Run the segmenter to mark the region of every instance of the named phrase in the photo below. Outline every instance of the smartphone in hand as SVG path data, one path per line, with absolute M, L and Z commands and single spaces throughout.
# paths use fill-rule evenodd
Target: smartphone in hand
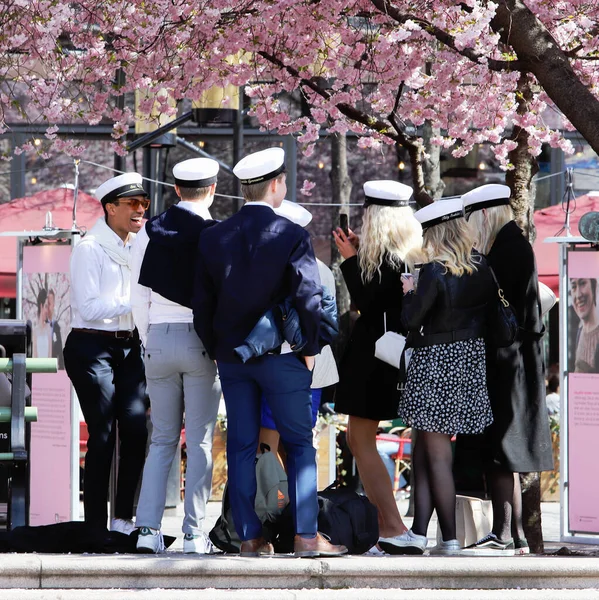
M 349 235 L 349 219 L 348 214 L 344 213 L 340 213 L 339 218 L 339 227 L 341 228 L 347 238 Z

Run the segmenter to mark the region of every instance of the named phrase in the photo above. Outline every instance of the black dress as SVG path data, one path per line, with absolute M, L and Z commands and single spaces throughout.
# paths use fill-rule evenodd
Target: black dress
M 398 370 L 376 358 L 374 354 L 376 340 L 384 334 L 384 316 L 386 312 L 387 330 L 405 333 L 401 328 L 400 320 L 403 292 L 400 275 L 402 270 L 395 270 L 386 260 L 381 267 L 381 277 L 376 273 L 371 281 L 366 284 L 362 282 L 357 255 L 342 262 L 341 269 L 352 300 L 360 313 L 360 317 L 356 321 L 339 367 L 339 378 L 335 398 L 335 410 L 341 413 L 377 421 L 397 418 L 398 399 L 397 390 Z
M 533 250 L 515 221 L 510 221 L 499 232 L 487 257 L 488 263 L 493 269 L 507 299 L 514 309 L 521 329 L 518 339 L 508 348 L 490 349 L 487 353 L 488 383 L 494 420 L 487 433 L 487 439 L 491 444 L 492 461 L 512 472 L 535 472 L 553 469 L 552 447 L 545 401 L 545 383 L 541 339 L 543 332 L 538 295 L 538 277 Z

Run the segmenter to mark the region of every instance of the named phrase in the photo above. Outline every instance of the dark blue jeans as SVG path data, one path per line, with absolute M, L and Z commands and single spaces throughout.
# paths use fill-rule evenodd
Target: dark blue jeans
M 76 391 L 89 433 L 84 475 L 84 499 L 85 521 L 105 527 L 107 522 L 107 500 L 111 466 L 115 443 L 115 423 L 118 423 L 120 445 L 117 488 L 115 504 L 115 518 L 132 519 L 135 492 L 144 466 L 147 435 L 146 420 L 147 403 L 144 367 L 139 336 L 127 340 L 111 338 L 92 333 L 72 331 L 67 338 L 64 350 L 65 367 Z
M 287 455 L 288 480 L 290 501 L 296 533 L 305 537 L 316 536 L 318 511 L 315 450 L 313 445 L 312 428 L 312 406 L 310 386 L 312 375 L 300 358 L 293 354 L 278 355 L 265 355 L 244 364 L 218 363 L 221 384 L 227 409 L 227 444 L 228 484 L 233 517 L 238 535 L 242 541 L 258 538 L 262 535 L 262 525 L 254 510 L 256 487 L 255 463 L 261 422 L 261 403 L 263 395 L 270 408 Z

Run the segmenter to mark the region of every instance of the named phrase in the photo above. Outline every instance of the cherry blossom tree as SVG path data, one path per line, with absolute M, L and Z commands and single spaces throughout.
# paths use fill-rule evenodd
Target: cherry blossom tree
M 451 152 L 455 157 L 466 156 L 476 144 L 489 143 L 507 174 L 514 194 L 513 205 L 522 223 L 530 213 L 529 188 L 542 143 L 570 152 L 572 148 L 560 129 L 576 129 L 599 152 L 598 26 L 599 2 L 592 0 L 465 0 L 460 3 L 443 0 L 111 0 L 4 0 L 0 9 L 0 133 L 10 132 L 10 124 L 20 120 L 47 124 L 46 141 L 39 152 L 61 151 L 78 157 L 86 151 L 78 140 L 58 137 L 56 123 L 113 123 L 114 150 L 126 153 L 126 133 L 135 116 L 131 102 L 121 102 L 143 89 L 142 112 L 174 115 L 178 109 L 170 100 L 199 99 L 207 89 L 229 83 L 243 87 L 252 100 L 252 113 L 264 128 L 295 136 L 307 156 L 324 128 L 334 137 L 357 132 L 361 146 L 376 151 L 383 143 L 403 146 L 409 153 L 417 201 L 427 203 L 437 184 L 425 178 L 435 148 Z M 547 116 L 551 111 L 560 114 L 560 127 L 549 127 Z M 308 110 L 301 111 L 288 97 L 301 94 Z M 29 142 L 16 151 L 37 149 Z M 116 84 L 115 72 L 125 75 Z

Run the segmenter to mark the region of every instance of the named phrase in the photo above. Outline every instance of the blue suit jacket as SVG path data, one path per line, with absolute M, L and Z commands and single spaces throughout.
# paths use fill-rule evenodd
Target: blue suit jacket
M 302 351 L 304 355 L 318 355 L 322 291 L 317 265 L 309 235 L 303 228 L 276 214 L 267 206 L 246 206 L 228 219 L 204 231 L 200 237 L 193 298 L 194 326 L 211 358 L 226 362 L 241 362 L 234 352 L 234 348 L 241 345 L 265 312 L 290 297 L 299 317 L 307 342 Z

